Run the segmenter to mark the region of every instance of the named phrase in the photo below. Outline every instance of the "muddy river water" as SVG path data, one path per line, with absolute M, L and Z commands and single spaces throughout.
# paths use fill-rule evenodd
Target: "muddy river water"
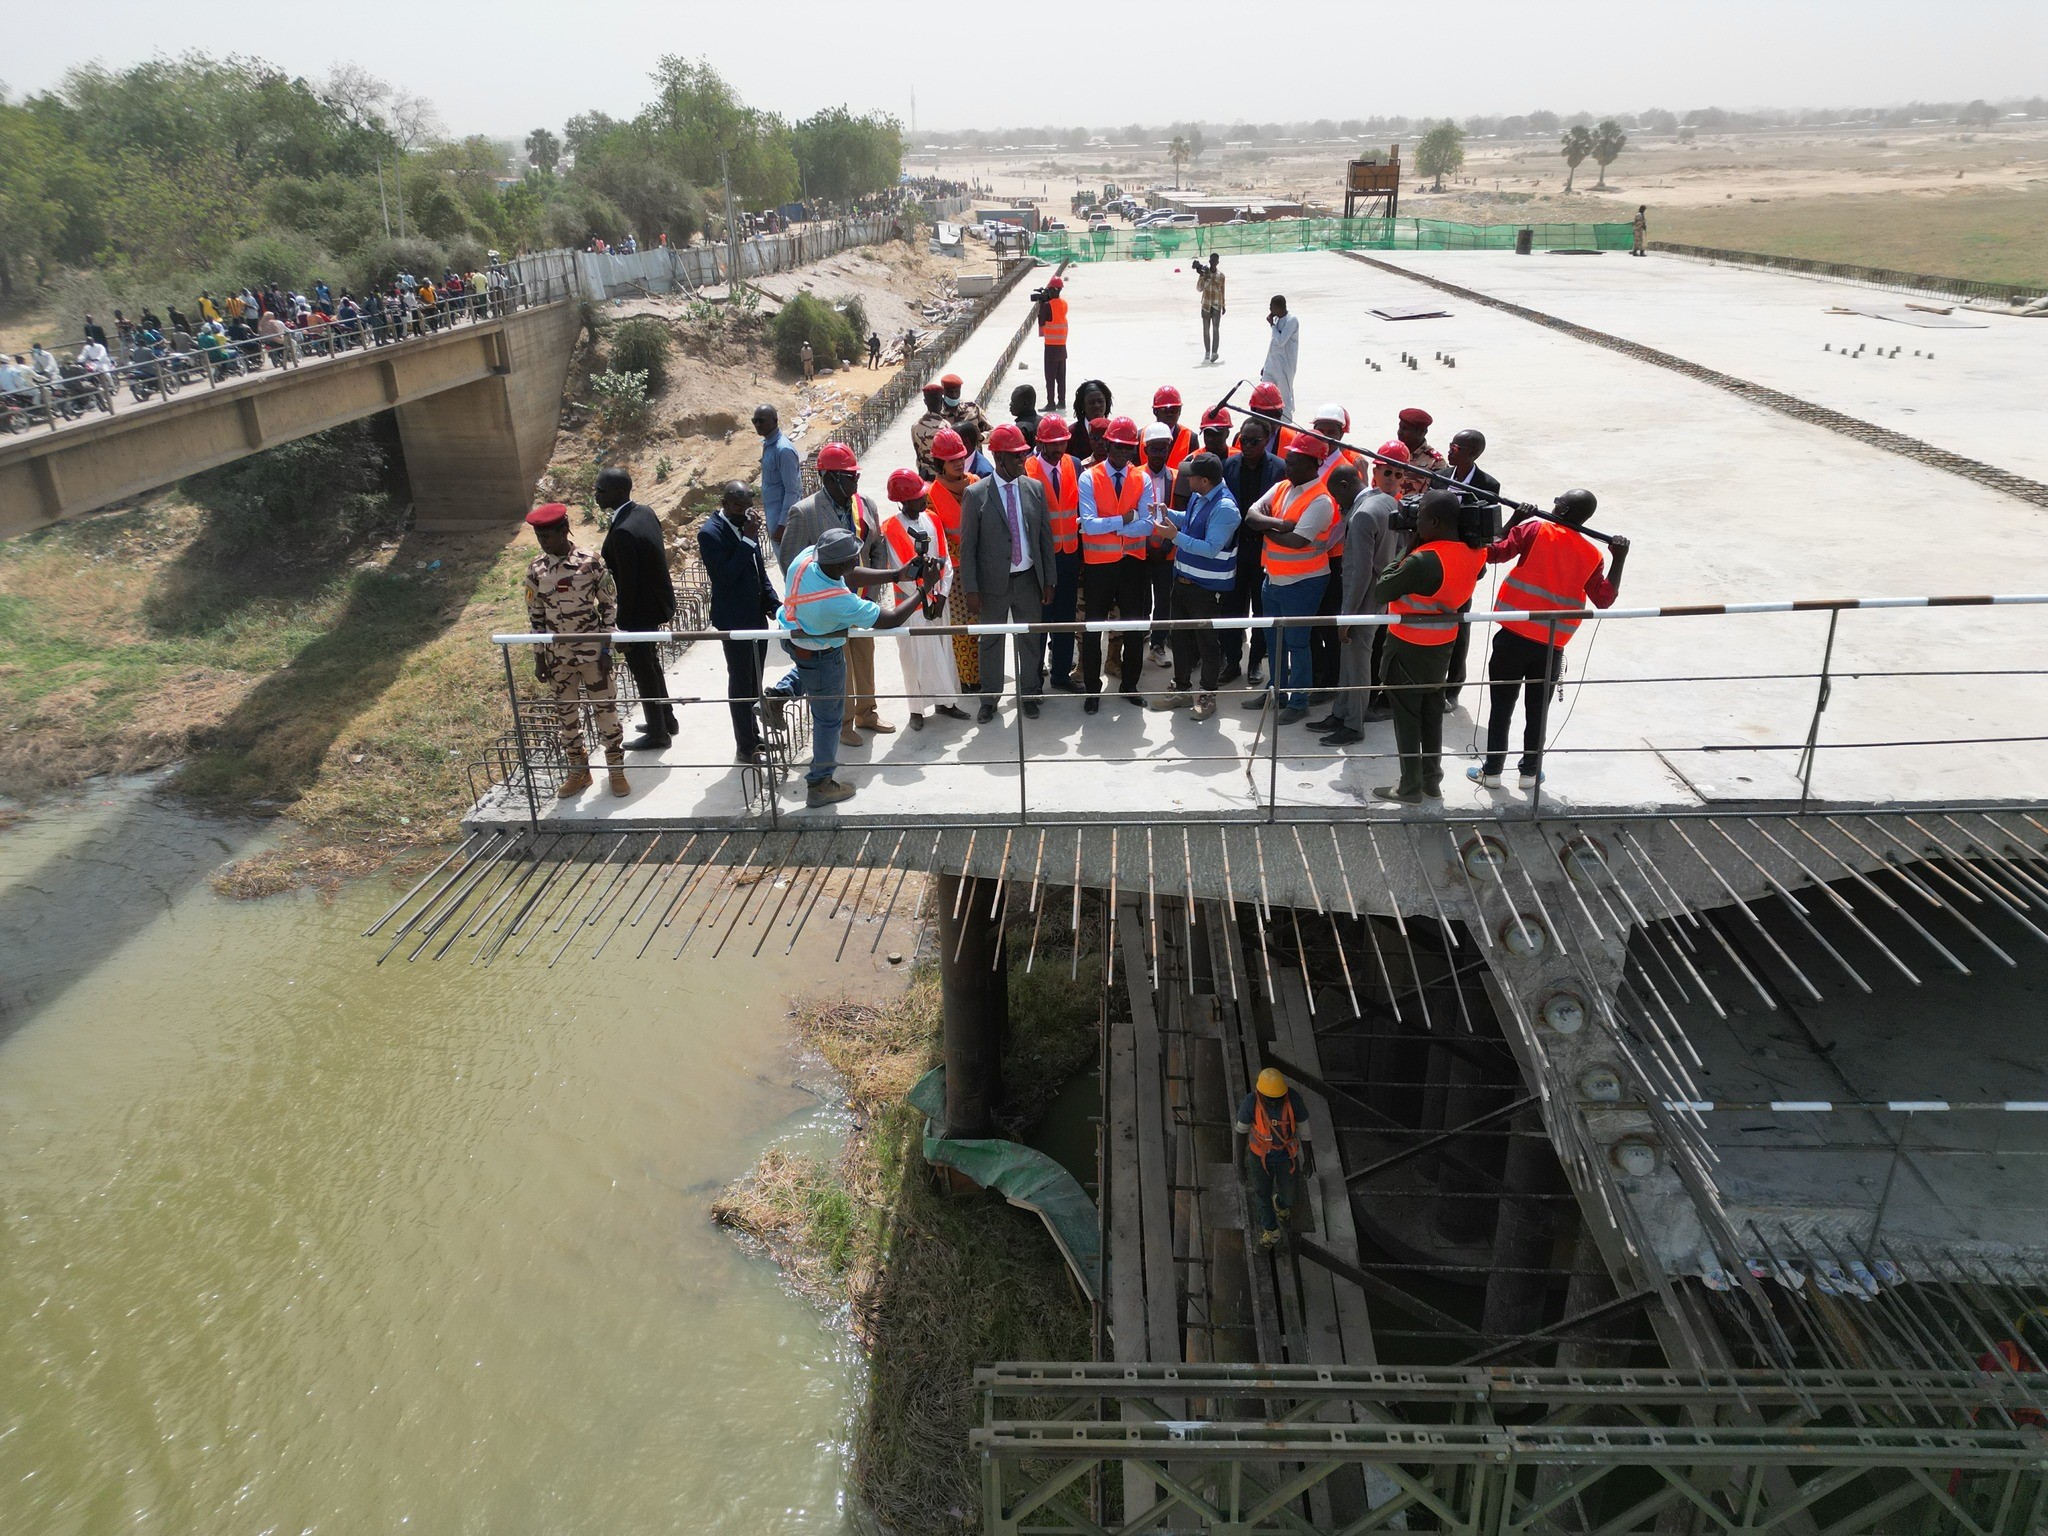
M 307 895 L 238 904 L 212 894 L 205 873 L 261 838 L 258 830 L 196 819 L 124 784 L 0 833 L 0 1532 L 835 1532 L 846 1528 L 844 1439 L 859 1366 L 841 1332 L 707 1219 L 708 1202 L 774 1138 L 834 1138 L 834 1115 L 802 1086 L 784 1015 L 788 998 L 816 978 L 878 990 L 887 980 L 804 939 L 793 957 L 664 960 L 465 963 L 372 964 L 381 947 L 358 937 L 394 894 L 380 879 L 326 901 Z

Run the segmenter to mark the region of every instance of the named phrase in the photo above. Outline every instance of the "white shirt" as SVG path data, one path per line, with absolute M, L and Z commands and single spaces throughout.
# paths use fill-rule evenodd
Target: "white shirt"
M 111 365 L 111 358 L 107 348 L 97 341 L 92 341 L 83 346 L 77 356 L 80 363 L 85 366 L 97 369 Z
M 1272 380 L 1291 379 L 1298 361 L 1299 323 L 1295 316 L 1288 314 L 1280 317 L 1273 322 L 1264 371 Z

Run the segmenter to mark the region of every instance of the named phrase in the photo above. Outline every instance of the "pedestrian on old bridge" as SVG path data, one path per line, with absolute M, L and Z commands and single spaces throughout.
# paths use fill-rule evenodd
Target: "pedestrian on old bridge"
M 531 628 L 563 638 L 535 649 L 535 676 L 551 690 L 553 722 L 563 755 L 572 769 L 557 791 L 565 801 L 593 784 L 581 715 L 582 702 L 589 702 L 606 755 L 611 793 L 621 797 L 631 792 L 624 769 L 623 733 L 616 707 L 609 636 L 617 622 L 617 593 L 611 574 L 599 556 L 574 546 L 565 504 L 546 503 L 527 515 L 542 552 L 530 563 L 523 585 Z
M 677 601 L 662 526 L 652 508 L 631 500 L 632 480 L 626 469 L 612 465 L 599 472 L 593 492 L 597 505 L 611 512 L 611 521 L 600 551 L 616 586 L 618 627 L 627 631 L 654 631 L 666 628 L 676 615 Z M 677 731 L 677 720 L 663 672 L 656 641 L 622 643 L 620 648 L 642 701 L 644 731 L 626 744 L 627 751 L 656 750 L 668 747 Z

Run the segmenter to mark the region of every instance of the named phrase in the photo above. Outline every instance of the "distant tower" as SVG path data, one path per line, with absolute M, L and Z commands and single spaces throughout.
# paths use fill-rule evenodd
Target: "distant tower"
M 916 108 L 914 87 L 910 93 L 910 123 L 911 135 L 914 142 L 916 132 Z

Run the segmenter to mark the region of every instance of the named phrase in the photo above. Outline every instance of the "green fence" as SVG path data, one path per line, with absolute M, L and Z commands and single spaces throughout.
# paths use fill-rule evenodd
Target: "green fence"
M 1049 261 L 1145 260 L 1209 254 L 1256 254 L 1316 250 L 1513 250 L 1520 230 L 1529 229 L 1535 249 L 1626 250 L 1632 246 L 1632 226 L 1624 223 L 1474 225 L 1432 220 L 1358 217 L 1285 220 L 1233 225 L 1040 233 L 1032 239 L 1033 254 Z

